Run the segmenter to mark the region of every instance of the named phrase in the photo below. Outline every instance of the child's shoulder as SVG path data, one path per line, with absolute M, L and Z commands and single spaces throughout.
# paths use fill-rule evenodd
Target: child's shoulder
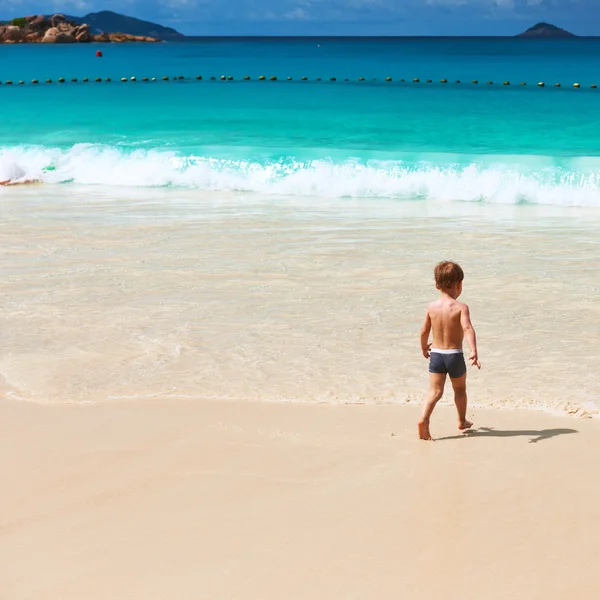
M 467 304 L 462 302 L 456 301 L 455 304 L 456 304 L 456 308 L 455 309 L 456 313 L 460 313 L 462 315 L 469 315 L 469 308 Z
M 441 304 L 439 298 L 435 300 L 431 301 L 426 305 L 426 309 L 428 312 L 439 308 Z
M 431 314 L 442 311 L 447 311 L 449 310 L 453 313 L 458 312 L 469 311 L 469 308 L 467 304 L 454 299 L 449 302 L 445 302 L 440 299 L 436 299 L 428 303 L 426 309 L 427 313 Z

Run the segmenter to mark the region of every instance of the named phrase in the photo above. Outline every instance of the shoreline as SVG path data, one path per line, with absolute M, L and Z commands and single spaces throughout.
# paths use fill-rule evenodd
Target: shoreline
M 0 582 L 4 600 L 38 597 L 99 600 L 111 597 L 146 600 L 201 591 L 212 598 L 398 598 L 469 598 L 500 599 L 509 595 L 561 600 L 567 595 L 590 598 L 596 587 L 594 566 L 600 543 L 589 531 L 600 516 L 600 485 L 591 477 L 600 443 L 597 421 L 550 416 L 539 413 L 477 409 L 474 416 L 479 432 L 460 434 L 456 428 L 454 409 L 439 405 L 432 418 L 433 443 L 417 439 L 418 408 L 383 405 L 337 405 L 223 401 L 148 400 L 79 405 L 46 406 L 10 401 L 0 402 L 0 474 L 7 483 L 0 521 L 0 555 L 5 556 Z
M 353 401 L 333 400 L 305 400 L 297 398 L 271 399 L 267 398 L 223 397 L 193 395 L 112 396 L 104 399 L 66 401 L 53 401 L 41 399 L 18 397 L 18 392 L 3 380 L 4 386 L 0 387 L 0 403 L 23 404 L 46 407 L 89 406 L 137 403 L 142 404 L 156 402 L 203 402 L 212 401 L 226 403 L 307 406 L 389 407 L 393 408 L 404 407 L 422 407 L 421 400 L 377 400 L 369 401 L 357 400 Z M 575 405 L 571 409 L 538 405 L 490 404 L 468 401 L 469 410 L 496 411 L 506 413 L 540 414 L 555 418 L 573 420 L 600 420 L 600 413 L 595 406 L 586 407 Z M 444 396 L 435 407 L 453 408 L 454 406 L 450 391 L 446 391 Z M 426 397 L 428 389 L 425 381 L 423 388 L 423 397 Z

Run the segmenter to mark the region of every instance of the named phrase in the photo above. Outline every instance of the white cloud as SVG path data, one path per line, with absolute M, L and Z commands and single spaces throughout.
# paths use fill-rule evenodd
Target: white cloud
M 164 0 L 162 3 L 163 6 L 167 8 L 181 9 L 182 8 L 192 8 L 198 5 L 197 0 Z
M 547 0 L 424 0 L 425 4 L 433 6 L 456 6 L 475 5 L 483 7 L 498 8 L 513 8 L 518 5 L 525 6 L 539 6 L 548 3 Z
M 287 20 L 306 20 L 310 18 L 307 13 L 303 8 L 298 7 L 284 14 L 283 18 Z
M 431 5 L 463 6 L 468 4 L 489 5 L 492 7 L 513 7 L 515 4 L 515 0 L 426 0 L 426 4 Z M 536 0 L 540 2 L 544 0 Z
M 65 12 L 69 12 L 69 9 L 82 10 L 87 10 L 92 8 L 93 2 L 86 0 L 55 0 L 53 3 L 55 11 Z

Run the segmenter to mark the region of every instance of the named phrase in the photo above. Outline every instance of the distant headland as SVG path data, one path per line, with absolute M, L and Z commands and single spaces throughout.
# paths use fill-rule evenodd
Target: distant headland
M 541 22 L 514 37 L 525 38 L 545 38 L 543 39 L 552 38 L 570 38 L 577 37 L 576 35 L 554 25 L 542 22 Z
M 102 11 L 97 13 L 91 13 L 83 17 L 66 16 L 62 14 L 46 15 L 34 15 L 14 19 L 8 22 L 0 22 L 0 44 L 39 43 L 78 43 L 101 42 L 155 42 L 182 39 L 184 35 L 171 28 L 108 11 Z

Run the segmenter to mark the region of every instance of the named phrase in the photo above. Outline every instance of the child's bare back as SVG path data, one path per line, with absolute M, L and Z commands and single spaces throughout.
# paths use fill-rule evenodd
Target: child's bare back
M 424 321 L 421 331 L 421 347 L 424 358 L 429 359 L 430 391 L 419 425 L 419 435 L 421 439 L 431 439 L 429 424 L 430 418 L 435 406 L 443 394 L 446 376 L 450 377 L 454 392 L 454 397 L 459 419 L 459 429 L 464 431 L 472 427 L 472 423 L 466 419 L 467 398 L 466 389 L 466 367 L 462 347 L 465 336 L 471 350 L 470 361 L 480 369 L 477 351 L 475 332 L 471 323 L 469 309 L 467 305 L 457 300 L 462 292 L 463 270 L 455 263 L 446 261 L 436 265 L 435 272 L 436 287 L 440 292 L 440 298 L 428 304 Z M 433 342 L 429 342 L 429 334 L 433 333 Z
M 441 298 L 428 304 L 427 309 L 427 314 L 430 320 L 433 340 L 432 346 L 441 349 L 462 349 L 464 334 L 462 322 L 463 314 L 467 316 L 469 310 L 467 305 L 459 301 L 448 296 L 442 296 Z

